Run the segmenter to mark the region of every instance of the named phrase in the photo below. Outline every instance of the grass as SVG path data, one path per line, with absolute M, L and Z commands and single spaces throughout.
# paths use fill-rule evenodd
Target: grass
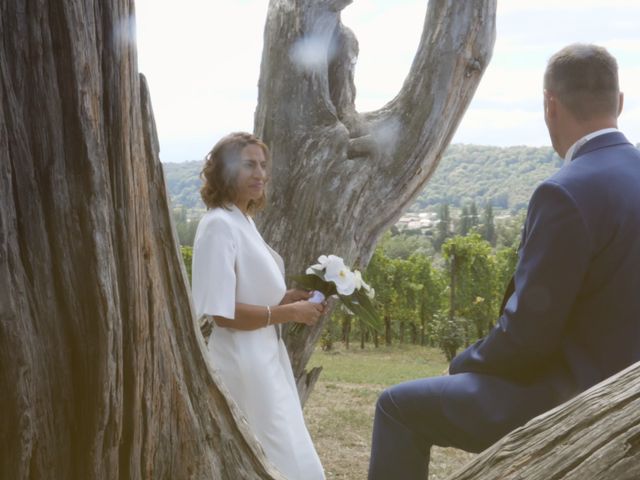
M 342 349 L 337 343 L 338 348 L 330 352 L 316 351 L 309 363 L 309 367 L 323 366 L 321 381 L 359 384 L 372 384 L 387 385 L 417 378 L 443 374 L 448 368 L 448 364 L 439 350 L 409 345 L 375 348 L 370 345 L 366 345 L 364 350 L 359 349 L 359 345 L 353 346 L 348 350 Z
M 307 424 L 325 469 L 327 479 L 354 480 L 365 479 L 368 466 L 374 410 L 377 397 L 387 386 L 408 380 L 428 376 L 439 375 L 446 371 L 448 364 L 439 350 L 415 346 L 381 347 L 375 350 L 371 345 L 362 350 L 356 345 L 348 350 L 337 346 L 335 350 L 328 352 L 316 350 L 309 363 L 309 367 L 322 366 L 323 370 L 314 390 L 305 407 L 305 415 Z M 472 458 L 472 454 L 453 449 L 433 447 L 429 480 L 445 479 Z

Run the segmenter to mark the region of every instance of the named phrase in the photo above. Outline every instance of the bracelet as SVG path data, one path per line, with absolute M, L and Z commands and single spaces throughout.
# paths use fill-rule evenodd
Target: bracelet
M 269 326 L 271 323 L 271 310 L 270 306 L 266 306 L 267 310 L 267 321 L 266 326 Z

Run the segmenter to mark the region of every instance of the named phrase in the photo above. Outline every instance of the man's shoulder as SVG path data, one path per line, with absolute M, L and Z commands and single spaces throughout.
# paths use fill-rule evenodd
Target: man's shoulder
M 618 151 L 631 148 L 637 151 L 623 133 L 617 130 L 613 130 L 606 133 L 598 134 L 584 143 L 577 151 L 575 157 L 576 158 L 586 155 L 603 156 L 616 155 Z
M 581 154 L 570 163 L 561 168 L 547 180 L 571 188 L 579 188 L 585 184 L 615 181 L 616 178 L 640 173 L 640 151 L 627 141 L 594 148 Z
M 621 205 L 631 205 L 640 204 L 640 190 L 637 186 L 640 182 L 640 152 L 632 145 L 627 143 L 623 145 L 616 145 L 608 148 L 596 149 L 581 155 L 563 167 L 539 185 L 534 196 L 542 200 L 551 198 L 555 201 L 561 198 L 570 199 L 584 215 L 610 213 L 619 210 Z

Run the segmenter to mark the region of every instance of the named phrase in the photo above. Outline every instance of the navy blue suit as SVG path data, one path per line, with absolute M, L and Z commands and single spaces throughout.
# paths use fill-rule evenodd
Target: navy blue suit
M 452 446 L 471 451 L 481 451 L 515 428 L 630 365 L 640 360 L 640 153 L 619 131 L 595 137 L 580 148 L 572 161 L 536 189 L 530 202 L 511 293 L 497 324 L 488 335 L 455 357 L 451 363 L 449 376 L 422 379 L 398 385 L 385 391 L 379 398 L 374 426 L 370 479 L 398 478 L 409 479 L 425 478 L 429 447 L 433 445 Z

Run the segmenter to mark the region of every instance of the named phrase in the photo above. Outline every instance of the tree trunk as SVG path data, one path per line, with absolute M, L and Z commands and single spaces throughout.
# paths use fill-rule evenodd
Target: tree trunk
M 532 420 L 521 428 L 516 430 L 482 453 L 456 474 L 451 476 L 449 480 L 514 480 L 518 479 L 537 480 L 577 480 L 586 479 L 609 480 L 637 480 L 640 476 L 640 362 L 600 384 L 570 401 Z
M 31 1 L 0 0 L 0 412 L 0 479 L 93 479 L 282 478 L 266 461 L 256 440 L 218 385 L 191 308 L 188 284 L 171 223 L 150 100 L 137 68 L 131 0 Z
M 496 0 L 433 0 L 429 2 L 422 36 L 415 59 L 403 87 L 396 97 L 379 110 L 363 114 L 356 112 L 353 76 L 359 46 L 354 34 L 340 22 L 340 12 L 351 0 L 271 0 L 265 30 L 255 131 L 270 146 L 273 159 L 270 206 L 257 220 L 266 240 L 287 259 L 288 272 L 299 274 L 321 254 L 338 254 L 351 266 L 365 268 L 379 236 L 398 219 L 402 211 L 421 191 L 437 165 L 472 97 L 491 56 L 495 34 Z M 305 328 L 298 338 L 287 337 L 294 372 L 299 384 L 310 390 L 314 382 L 307 378 L 305 367 L 326 320 L 326 316 L 312 328 Z M 308 391 L 300 391 L 301 400 L 307 399 Z
M 343 316 L 342 326 L 343 340 L 346 349 L 349 349 L 350 344 L 351 322 L 352 319 L 350 315 L 347 315 Z
M 391 346 L 392 342 L 392 334 L 391 323 L 391 319 L 389 315 L 385 315 L 384 317 L 385 331 L 385 343 L 387 346 Z
M 324 332 L 321 342 L 322 349 L 325 351 L 329 351 L 333 350 L 334 337 L 335 335 L 334 330 L 335 322 L 332 318 L 327 324 L 328 330 Z
M 455 294 L 456 288 L 456 254 L 454 250 L 450 258 L 450 282 L 449 315 L 449 321 L 453 321 L 455 316 L 455 309 L 456 305 L 455 301 L 456 299 Z

